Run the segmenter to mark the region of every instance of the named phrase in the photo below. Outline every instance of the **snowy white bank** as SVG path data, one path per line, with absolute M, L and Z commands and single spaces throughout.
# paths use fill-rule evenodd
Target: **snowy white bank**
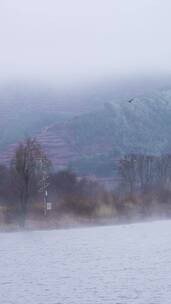
M 115 304 L 139 304 L 171 304 L 171 221 L 160 222 L 91 228 L 47 231 L 36 231 L 12 233 L 0 233 L 0 303 L 7 304 L 22 304 L 26 303 L 33 304 L 102 304 L 106 303 Z

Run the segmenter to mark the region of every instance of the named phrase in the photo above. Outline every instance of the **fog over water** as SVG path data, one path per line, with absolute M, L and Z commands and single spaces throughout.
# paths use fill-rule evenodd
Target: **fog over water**
M 133 0 L 128 1 L 126 0 L 89 0 L 85 1 L 75 0 L 51 0 L 47 1 L 43 0 L 32 0 L 28 1 L 18 0 L 0 0 L 0 29 L 1 45 L 0 58 L 1 80 L 17 79 L 36 80 L 57 83 L 64 83 L 83 82 L 100 79 L 105 79 L 108 77 L 120 78 L 132 75 L 161 74 L 170 73 L 171 69 L 171 51 L 170 32 L 171 22 L 170 18 L 171 2 L 167 0 L 162 1 L 158 0 L 145 0 L 141 1 Z

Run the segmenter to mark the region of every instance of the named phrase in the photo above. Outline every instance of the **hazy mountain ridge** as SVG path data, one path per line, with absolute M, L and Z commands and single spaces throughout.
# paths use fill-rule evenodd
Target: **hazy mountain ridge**
M 43 132 L 40 137 L 42 142 L 47 152 L 56 151 L 56 158 L 54 157 L 56 167 L 58 163 L 58 151 L 60 151 L 60 140 L 63 140 L 64 150 L 71 153 L 69 157 L 66 153 L 62 153 L 64 161 L 63 165 L 68 165 L 79 173 L 84 174 L 88 174 L 88 172 L 100 174 L 110 175 L 113 171 L 114 160 L 128 153 L 136 153 L 157 154 L 170 153 L 171 144 L 171 90 L 158 92 L 149 96 L 136 98 L 132 103 L 121 101 L 105 105 L 104 109 L 80 115 L 70 120 L 63 125 L 63 134 L 61 139 L 59 133 L 60 125 L 55 125 L 48 129 L 46 134 L 47 138 L 51 136 L 59 143 L 52 150 L 46 144 L 46 140 L 42 140 Z
M 72 95 L 70 100 L 67 94 L 61 98 L 55 94 L 42 92 L 42 98 L 34 92 L 30 92 L 26 99 L 32 98 L 32 103 L 23 102 L 23 96 L 18 100 L 15 94 L 11 95 L 15 101 L 12 108 L 10 102 L 7 104 L 1 102 L 1 116 L 8 117 L 6 121 L 10 122 L 8 128 L 2 128 L 0 133 L 5 135 L 1 137 L 1 147 L 6 144 L 10 147 L 0 154 L 0 162 L 8 162 L 14 150 L 16 142 L 24 137 L 23 129 L 26 128 L 25 135 L 36 135 L 38 139 L 53 162 L 56 169 L 68 167 L 80 174 L 93 174 L 103 176 L 112 176 L 115 169 L 114 163 L 116 159 L 127 153 L 140 153 L 155 154 L 170 153 L 171 149 L 171 89 L 159 90 L 155 90 L 151 93 L 139 95 L 130 103 L 128 101 L 127 92 L 120 95 L 114 94 L 114 92 L 101 89 L 84 94 L 80 92 Z M 10 109 L 10 116 L 7 110 L 5 116 L 3 110 L 6 107 Z M 11 133 L 11 129 L 18 132 L 16 137 Z M 8 138 L 7 143 L 3 138 Z M 14 145 L 9 146 L 10 143 L 14 143 Z

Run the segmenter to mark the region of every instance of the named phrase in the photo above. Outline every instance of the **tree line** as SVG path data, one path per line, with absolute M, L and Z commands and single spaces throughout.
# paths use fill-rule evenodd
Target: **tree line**
M 101 215 L 101 205 L 111 206 L 111 199 L 109 194 L 97 183 L 86 178 L 79 178 L 72 172 L 68 170 L 63 170 L 58 172 L 54 172 L 51 161 L 47 157 L 36 139 L 28 138 L 22 143 L 20 143 L 15 152 L 9 167 L 0 164 L 0 201 L 1 209 L 5 211 L 5 218 L 7 222 L 17 220 L 21 226 L 24 226 L 27 218 L 30 214 L 35 214 L 38 218 L 45 215 L 44 211 L 46 207 L 44 203 L 52 202 L 53 208 L 51 215 L 58 216 L 64 214 L 86 217 L 96 217 Z
M 36 139 L 28 138 L 17 147 L 9 167 L 0 164 L 0 213 L 3 214 L 3 220 L 7 223 L 16 222 L 23 227 L 28 217 L 34 218 L 35 220 L 44 219 L 45 214 L 44 212 L 48 202 L 52 203 L 53 209 L 48 215 L 48 219 L 54 217 L 58 218 L 65 214 L 72 216 L 95 220 L 103 218 L 128 221 L 137 218 L 144 218 L 154 214 L 159 215 L 171 216 L 171 192 L 170 188 L 171 182 L 171 155 L 156 156 L 140 154 L 133 154 L 127 155 L 118 161 L 118 173 L 119 181 L 115 190 L 107 191 L 96 182 L 86 178 L 77 176 L 73 172 L 66 170 L 55 172 L 51 162 L 47 157 Z
M 167 154 L 168 155 L 157 156 L 138 154 L 130 154 L 121 159 L 119 165 L 119 174 L 121 178 L 123 184 L 127 191 L 131 193 L 135 192 L 137 190 L 141 191 L 145 191 L 152 188 L 169 188 L 171 183 L 171 155 Z

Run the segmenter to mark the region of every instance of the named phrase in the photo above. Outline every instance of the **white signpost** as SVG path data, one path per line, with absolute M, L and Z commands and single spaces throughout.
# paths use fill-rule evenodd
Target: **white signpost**
M 52 209 L 52 203 L 51 202 L 47 202 L 47 211 L 53 210 Z

